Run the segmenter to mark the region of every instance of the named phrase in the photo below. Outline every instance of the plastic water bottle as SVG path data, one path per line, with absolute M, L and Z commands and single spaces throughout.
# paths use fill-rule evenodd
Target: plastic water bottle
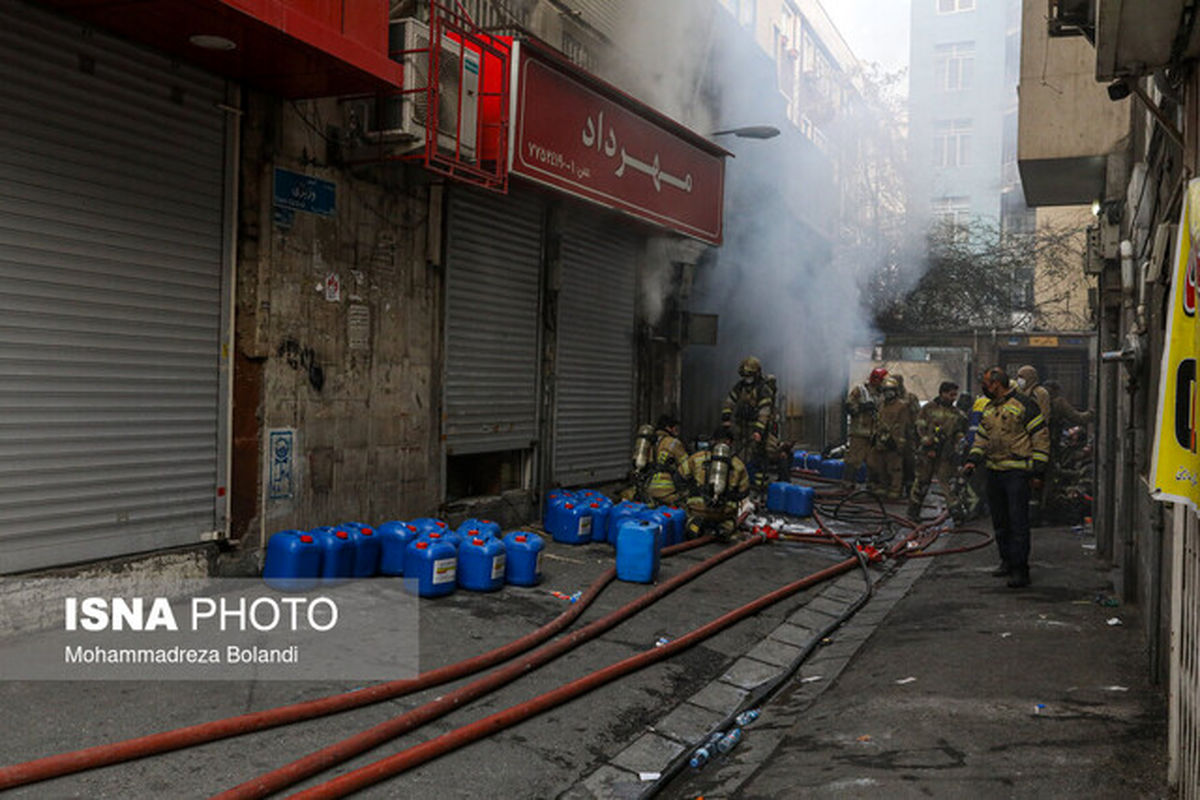
M 741 728 L 733 728 L 718 741 L 716 745 L 717 751 L 722 754 L 729 753 L 742 739 L 742 732 Z
M 760 715 L 759 709 L 750 709 L 739 714 L 735 719 L 735 725 L 740 728 L 745 726 L 755 721 Z
M 697 749 L 690 760 L 689 765 L 694 769 L 701 769 L 716 753 L 717 744 L 723 737 L 723 732 L 719 731 L 710 734 L 704 745 Z

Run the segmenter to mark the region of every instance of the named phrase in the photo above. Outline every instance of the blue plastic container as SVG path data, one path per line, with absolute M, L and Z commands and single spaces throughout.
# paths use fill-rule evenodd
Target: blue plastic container
M 352 575 L 356 578 L 373 577 L 378 571 L 381 554 L 380 540 L 375 534 L 374 529 L 364 523 L 358 522 L 349 522 L 336 526 L 340 529 L 347 531 L 355 549 L 355 561 Z
M 273 534 L 268 542 L 262 578 L 270 587 L 284 591 L 306 591 L 315 587 L 320 579 L 322 549 L 311 534 L 297 530 L 285 530 Z
M 320 577 L 324 583 L 335 583 L 345 581 L 354 575 L 356 550 L 350 538 L 350 533 L 342 529 L 325 526 L 313 529 L 309 532 L 317 542 L 322 553 Z
M 388 521 L 376 527 L 376 534 L 379 539 L 380 549 L 380 559 L 379 570 L 382 575 L 402 576 L 406 550 L 409 543 L 418 536 L 416 526 L 410 523 L 401 521 Z
M 790 484 L 783 482 L 774 482 L 768 485 L 767 498 L 767 510 L 772 511 L 781 512 L 785 511 L 786 505 L 786 496 L 787 488 Z
M 806 460 L 808 455 L 807 451 L 794 451 L 792 457 L 791 466 L 794 468 L 798 468 L 802 469 L 805 468 Z
M 573 500 L 564 503 L 558 516 L 557 523 L 551 533 L 554 540 L 566 544 L 578 544 L 587 543 L 592 540 L 592 528 L 593 520 L 590 507 Z
M 453 592 L 457 585 L 457 554 L 453 546 L 447 542 L 426 537 L 421 537 L 411 541 L 407 549 L 404 568 L 406 580 L 404 581 L 405 589 L 422 597 L 435 597 L 447 595 Z
M 486 592 L 498 590 L 504 586 L 506 567 L 506 552 L 504 544 L 490 536 L 480 536 L 464 540 L 458 551 L 458 572 L 457 579 L 460 587 L 473 591 Z
M 828 459 L 823 462 L 821 468 L 821 474 L 825 477 L 836 480 L 841 480 L 844 473 L 844 461 L 839 459 Z
M 461 543 L 463 537 L 459 535 L 456 531 L 449 529 L 438 531 L 432 531 L 428 533 L 420 535 L 420 538 L 425 538 L 434 541 L 449 544 L 457 550 Z
M 557 527 L 563 504 L 575 500 L 575 492 L 563 489 L 557 489 L 546 494 L 543 519 L 543 530 L 550 532 Z
M 635 519 L 637 515 L 646 510 L 645 504 L 639 502 L 623 501 L 613 507 L 608 517 L 607 532 L 607 541 L 615 546 L 621 524 L 630 519 Z
M 503 541 L 506 553 L 506 566 L 505 579 L 507 583 L 520 586 L 532 586 L 541 581 L 541 559 L 545 545 L 541 537 L 534 533 L 515 531 L 506 536 Z
M 411 522 L 417 529 L 419 534 L 423 535 L 432 532 L 444 532 L 450 528 L 442 519 L 424 517 L 412 520 Z
M 457 533 L 461 536 L 463 540 L 477 536 L 487 536 L 497 538 L 501 538 L 501 525 L 494 521 L 486 519 L 469 518 L 457 527 Z
M 805 469 L 811 471 L 820 472 L 821 466 L 823 459 L 819 454 L 809 453 L 806 458 L 805 465 Z
M 606 498 L 598 497 L 592 499 L 587 505 L 592 518 L 592 536 L 591 541 L 598 542 L 606 542 L 608 521 L 613 507 L 611 502 Z
M 641 513 L 638 518 L 646 520 L 660 527 L 660 536 L 658 544 L 660 549 L 666 546 L 670 537 L 670 531 L 672 527 L 672 520 L 669 514 L 663 509 L 649 509 Z
M 812 515 L 815 494 L 812 487 L 796 485 L 789 485 L 786 494 L 786 513 L 796 516 L 805 517 Z
M 618 532 L 616 548 L 616 569 L 618 580 L 641 583 L 653 583 L 659 572 L 662 531 L 660 526 L 646 519 L 623 521 Z
M 670 532 L 664 531 L 665 536 L 667 540 L 664 545 L 664 547 L 682 543 L 686 537 L 686 531 L 687 513 L 685 509 L 674 506 L 668 506 L 663 509 L 671 518 L 672 526 Z

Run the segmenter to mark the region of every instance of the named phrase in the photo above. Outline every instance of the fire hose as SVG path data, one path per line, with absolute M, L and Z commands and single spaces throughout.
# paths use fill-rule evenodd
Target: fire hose
M 776 603 L 827 579 L 837 576 L 859 565 L 859 558 L 854 556 L 768 593 L 701 626 L 661 646 L 611 664 L 532 699 L 503 710 L 304 791 L 292 795 L 293 800 L 312 800 L 342 797 L 396 775 L 468 744 L 496 733 L 631 673 L 675 655 Z
M 413 679 L 397 680 L 304 702 L 271 708 L 125 740 L 58 754 L 0 768 L 0 790 L 185 748 L 358 708 L 413 693 L 467 676 L 514 657 L 540 644 L 567 627 L 587 609 L 605 587 L 615 579 L 615 568 L 610 568 L 598 576 L 576 602 L 554 619 L 530 633 L 491 651 L 424 673 Z M 663 549 L 664 556 L 687 551 L 711 542 L 712 537 L 703 537 Z
M 657 586 L 634 600 L 561 639 L 541 647 L 523 658 L 407 712 L 214 796 L 223 800 L 242 800 L 264 797 L 356 756 L 452 711 L 509 683 L 603 633 L 657 601 L 677 588 L 726 560 L 762 542 L 763 537 L 755 537 L 727 548 Z

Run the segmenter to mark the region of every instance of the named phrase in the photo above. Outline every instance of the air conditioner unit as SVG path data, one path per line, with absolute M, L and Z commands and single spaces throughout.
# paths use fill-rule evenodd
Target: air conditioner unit
M 402 149 L 415 150 L 425 146 L 430 80 L 429 26 L 417 20 L 409 18 L 392 22 L 389 27 L 389 50 L 395 59 L 403 64 L 403 93 L 375 98 L 358 98 L 345 103 L 349 129 L 360 131 L 367 141 L 397 145 Z M 479 105 L 479 87 L 481 56 L 448 36 L 443 35 L 438 55 L 437 106 L 437 148 L 449 153 L 458 152 L 462 160 L 475 160 Z

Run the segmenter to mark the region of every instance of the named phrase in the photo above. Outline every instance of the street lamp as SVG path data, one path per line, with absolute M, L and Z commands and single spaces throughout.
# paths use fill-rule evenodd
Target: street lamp
M 723 130 L 713 132 L 710 136 L 733 135 L 740 138 L 763 139 L 768 139 L 776 137 L 780 134 L 780 130 L 774 126 L 764 125 L 755 125 Z

